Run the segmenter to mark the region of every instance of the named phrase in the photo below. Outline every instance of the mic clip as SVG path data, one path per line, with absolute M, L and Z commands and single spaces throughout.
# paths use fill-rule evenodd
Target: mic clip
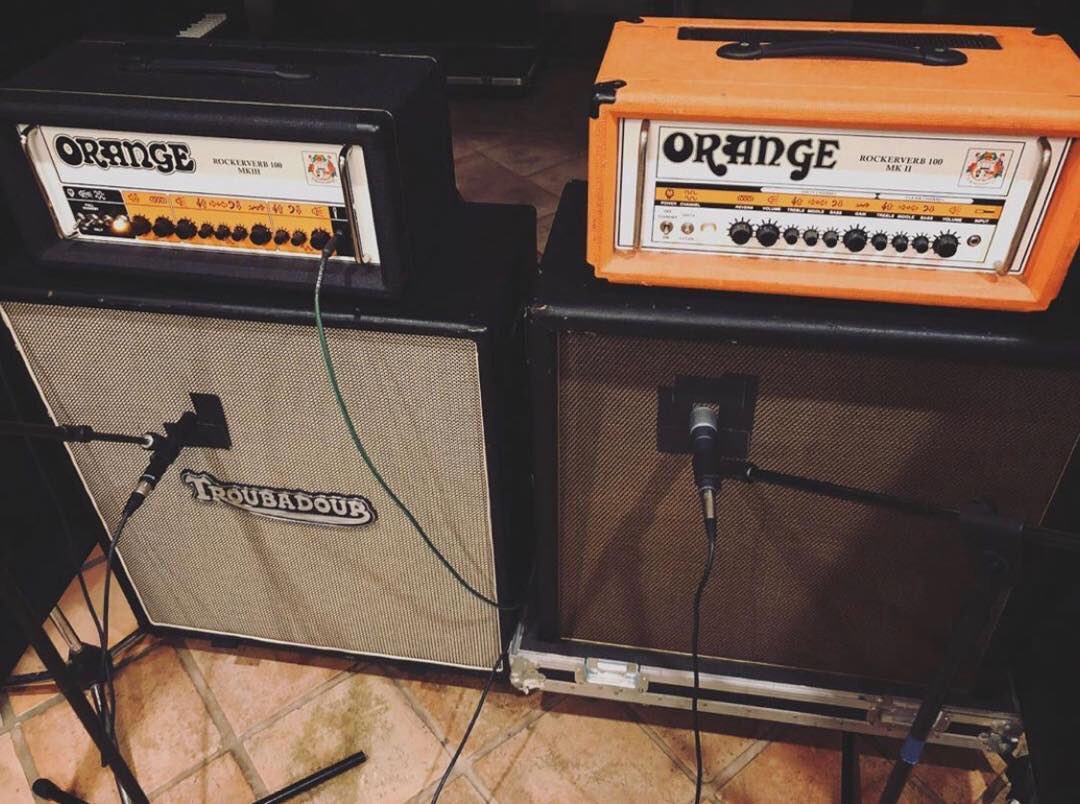
M 231 440 L 220 399 L 217 395 L 190 393 L 193 411 L 185 411 L 176 422 L 164 424 L 165 436 L 152 432 L 146 433 L 147 444 L 143 447 L 151 451 L 151 457 L 135 488 L 129 496 L 123 510 L 124 516 L 130 517 L 142 504 L 185 447 L 199 447 L 227 449 L 231 447 Z

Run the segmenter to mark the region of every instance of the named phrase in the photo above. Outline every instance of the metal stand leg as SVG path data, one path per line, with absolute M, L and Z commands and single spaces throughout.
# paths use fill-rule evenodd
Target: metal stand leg
M 861 788 L 859 757 L 856 741 L 856 734 L 848 732 L 843 732 L 841 737 L 842 745 L 841 787 L 840 799 L 841 804 L 859 804 Z
M 96 672 L 100 665 L 100 651 L 94 648 L 94 656 L 85 656 L 88 646 L 83 643 L 60 608 L 58 606 L 53 608 L 49 615 L 50 620 L 66 643 L 69 650 L 67 664 L 71 668 L 85 658 L 92 662 L 96 679 Z M 99 712 L 104 712 L 106 705 L 102 680 L 94 680 L 88 687 L 95 709 Z M 122 804 L 131 804 L 131 799 L 124 787 L 117 782 L 117 791 Z M 106 726 L 105 730 L 111 742 L 115 745 L 115 735 L 111 729 Z M 104 754 L 102 760 L 103 767 L 108 764 Z M 109 645 L 101 645 L 100 650 L 107 650 Z
M 880 797 L 881 804 L 896 804 L 915 766 L 919 762 L 926 741 L 938 718 L 946 697 L 964 661 L 978 640 L 994 609 L 1011 586 L 1015 563 L 1015 552 L 1007 547 L 1019 548 L 1019 531 L 1015 530 L 1015 543 L 1007 546 L 1001 541 L 1002 535 L 1011 539 L 1014 535 L 1007 523 L 999 523 L 990 533 L 987 546 L 979 557 L 979 570 L 975 587 L 960 613 L 944 658 L 935 675 L 915 717 Z
M 10 612 L 98 749 L 107 765 L 111 768 L 119 787 L 126 791 L 129 800 L 135 804 L 149 804 L 147 796 L 139 785 L 125 760 L 82 693 L 81 687 L 40 624 L 12 573 L 11 563 L 5 555 L 0 561 L 0 600 Z M 65 618 L 64 623 L 68 631 L 74 636 Z

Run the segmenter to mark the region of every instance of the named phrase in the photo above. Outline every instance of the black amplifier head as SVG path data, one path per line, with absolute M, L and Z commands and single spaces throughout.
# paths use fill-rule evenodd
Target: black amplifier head
M 174 39 L 100 40 L 85 40 L 60 49 L 16 75 L 0 89 L 0 178 L 30 252 L 50 266 L 164 273 L 265 284 L 311 284 L 321 249 L 335 233 L 338 247 L 327 268 L 325 286 L 371 295 L 394 295 L 431 259 L 451 207 L 457 202 L 444 78 L 436 61 L 426 56 L 389 54 L 368 50 Z

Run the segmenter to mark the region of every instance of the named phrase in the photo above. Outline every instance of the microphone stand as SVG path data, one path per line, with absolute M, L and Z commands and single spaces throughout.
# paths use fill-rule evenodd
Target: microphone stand
M 100 753 L 104 764 L 110 768 L 122 793 L 120 798 L 139 804 L 148 804 L 148 799 L 102 721 L 83 695 L 85 680 L 76 668 L 84 664 L 77 659 L 94 648 L 82 644 L 57 607 L 49 614 L 72 651 L 71 663 L 65 662 L 36 618 L 33 607 L 25 596 L 15 576 L 12 561 L 0 561 L 0 598 L 19 626 Z M 101 680 L 97 679 L 89 686 L 96 701 L 101 699 Z M 91 655 L 84 668 L 88 672 L 93 672 L 98 664 Z
M 747 461 L 721 460 L 721 477 L 750 484 L 759 483 L 787 488 L 830 498 L 863 504 L 914 515 L 930 520 L 950 522 L 971 538 L 978 553 L 976 580 L 956 620 L 945 653 L 914 718 L 881 794 L 880 804 L 896 804 L 938 719 L 947 696 L 965 660 L 975 649 L 982 633 L 1017 581 L 1020 567 L 1021 549 L 1024 542 L 1080 553 L 1080 536 L 1001 516 L 985 505 L 951 508 L 913 499 L 761 468 Z
M 62 658 L 35 615 L 34 608 L 24 594 L 15 575 L 12 561 L 4 560 L 0 562 L 0 600 L 13 617 L 101 754 L 102 764 L 112 769 L 122 804 L 149 804 L 149 800 L 120 751 L 108 726 L 87 701 L 82 691 L 88 688 L 98 712 L 105 712 L 102 671 L 111 660 L 108 645 L 94 646 L 82 642 L 59 607 L 54 607 L 48 616 L 69 648 L 68 661 Z M 48 425 L 15 421 L 0 421 L 0 436 L 16 436 L 57 441 L 85 443 L 93 441 L 137 445 L 152 453 L 150 463 L 128 501 L 125 512 L 131 515 L 152 491 L 158 480 L 184 447 L 195 446 L 228 449 L 231 443 L 220 399 L 214 395 L 192 393 L 190 397 L 195 411 L 185 411 L 176 423 L 164 425 L 166 435 L 149 432 L 138 436 L 101 432 L 84 425 Z M 42 783 L 38 794 L 51 796 L 54 800 L 77 801 L 47 780 L 37 780 Z

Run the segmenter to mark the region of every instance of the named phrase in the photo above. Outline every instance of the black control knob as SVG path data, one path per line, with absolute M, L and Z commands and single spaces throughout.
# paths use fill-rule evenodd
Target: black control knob
M 292 234 L 290 241 L 292 245 L 298 247 L 303 245 L 307 240 L 307 234 L 301 230 L 295 230 Z
M 214 237 L 219 240 L 225 240 L 229 238 L 231 234 L 231 230 L 226 224 L 219 224 L 214 231 Z
M 143 236 L 149 233 L 152 227 L 150 222 L 144 215 L 135 215 L 131 221 L 131 231 L 134 236 Z
M 889 243 L 889 238 L 884 232 L 878 232 L 873 235 L 870 242 L 874 249 L 880 251 L 885 249 Z
M 199 238 L 203 239 L 207 239 L 214 235 L 214 227 L 208 223 L 202 223 L 197 232 Z
M 250 238 L 252 243 L 258 245 L 263 245 L 269 242 L 272 236 L 269 228 L 261 224 L 255 224 L 252 228 Z
M 318 228 L 311 233 L 310 244 L 315 250 L 320 250 L 327 245 L 331 237 L 330 233 L 320 228 Z
M 903 234 L 896 234 L 891 241 L 892 246 L 896 251 L 901 253 L 907 250 L 909 244 L 909 240 L 907 236 Z
M 835 230 L 827 230 L 822 236 L 822 240 L 825 245 L 830 248 L 835 247 L 839 241 L 839 233 Z
M 846 231 L 843 237 L 843 243 L 846 248 L 853 252 L 858 252 L 864 249 L 868 240 L 868 236 L 866 231 L 860 227 L 856 227 Z
M 752 228 L 748 222 L 744 221 L 737 221 L 729 227 L 729 236 L 732 241 L 739 245 L 745 245 L 751 238 L 753 233 Z
M 926 236 L 922 235 L 914 237 L 911 244 L 914 250 L 919 253 L 924 253 L 928 250 L 930 242 Z
M 237 224 L 231 231 L 231 238 L 238 243 L 248 237 L 248 229 L 241 224 Z
M 775 223 L 767 222 L 758 226 L 755 236 L 758 242 L 763 246 L 769 247 L 775 244 L 781 235 L 778 227 Z
M 159 217 L 155 219 L 152 229 L 155 236 L 164 238 L 172 235 L 175 231 L 175 226 L 169 218 L 163 217 Z
M 274 233 L 273 240 L 276 245 L 283 245 L 290 240 L 290 233 L 284 229 L 277 229 Z
M 190 239 L 195 236 L 197 231 L 194 223 L 190 219 L 184 218 L 177 222 L 175 231 L 178 237 L 183 240 Z
M 783 238 L 788 245 L 793 245 L 797 243 L 799 238 L 799 232 L 797 228 L 793 227 L 788 227 L 783 234 Z
M 943 232 L 935 238 L 932 246 L 934 253 L 943 258 L 947 258 L 953 256 L 957 251 L 959 242 L 957 236 L 948 232 Z
M 815 246 L 819 239 L 819 232 L 815 229 L 806 229 L 803 234 L 803 241 L 808 246 Z

